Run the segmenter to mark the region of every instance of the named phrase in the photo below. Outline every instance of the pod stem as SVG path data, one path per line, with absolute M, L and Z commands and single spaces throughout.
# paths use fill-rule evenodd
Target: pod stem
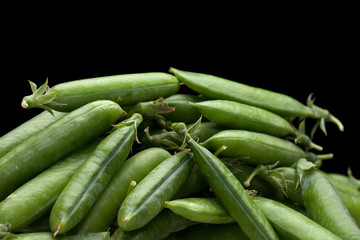
M 344 127 L 342 123 L 339 119 L 332 115 L 330 115 L 329 121 L 335 123 L 338 127 L 340 131 L 344 131 Z
M 251 173 L 243 183 L 244 187 L 249 187 L 251 182 L 254 177 L 261 173 L 265 170 L 266 170 L 264 165 L 258 165 Z
M 317 156 L 317 160 L 327 160 L 332 159 L 334 155 L 331 153 L 327 154 L 320 154 L 315 156 Z

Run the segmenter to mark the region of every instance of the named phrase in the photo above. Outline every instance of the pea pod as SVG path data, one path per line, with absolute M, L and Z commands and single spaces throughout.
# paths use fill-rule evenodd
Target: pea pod
M 117 222 L 122 229 L 129 231 L 141 228 L 153 219 L 164 207 L 164 202 L 170 200 L 176 193 L 178 191 L 189 175 L 193 165 L 193 155 L 188 152 L 181 152 L 165 160 L 155 168 L 142 180 L 136 186 L 125 199 L 120 208 L 118 215 Z
M 170 201 L 165 201 L 165 207 L 177 214 L 192 221 L 197 222 L 215 224 L 223 224 L 236 222 L 230 215 L 222 204 L 215 198 L 186 198 L 184 199 L 178 199 Z
M 225 130 L 215 134 L 203 143 L 202 145 L 215 151 L 225 145 L 227 150 L 221 152 L 219 156 L 242 159 L 243 162 L 254 165 L 261 164 L 274 164 L 278 162 L 278 166 L 290 166 L 301 158 L 305 158 L 310 161 L 314 162 L 320 159 L 327 159 L 332 157 L 332 154 L 316 155 L 310 152 L 306 152 L 302 149 L 288 140 L 276 137 L 266 134 L 243 130 Z
M 51 124 L 46 128 L 30 138 L 18 145 L 0 159 L 0 200 L 3 199 L 22 184 L 49 167 L 56 162 L 77 149 L 81 146 L 89 142 L 95 138 L 103 134 L 110 129 L 112 124 L 121 118 L 125 113 L 118 104 L 107 100 L 100 100 L 88 104 L 68 114 L 57 121 Z
M 264 213 L 278 233 L 281 238 L 287 240 L 301 240 L 305 239 L 310 240 L 341 240 L 341 238 L 337 236 L 320 225 L 315 222 L 304 215 L 288 207 L 283 204 L 276 201 L 264 198 L 256 198 L 254 200 L 256 204 Z
M 104 190 L 114 174 L 118 171 L 128 155 L 136 138 L 136 129 L 142 120 L 141 114 L 135 114 L 130 118 L 125 120 L 115 126 L 115 130 L 100 143 L 91 155 L 77 171 L 64 189 L 55 203 L 52 209 L 50 217 L 50 227 L 56 237 L 57 234 L 64 234 L 74 227 L 89 211 Z
M 84 218 L 71 232 L 76 234 L 88 232 L 97 232 L 106 230 L 116 218 L 121 205 L 127 194 L 127 191 L 131 181 L 134 181 L 138 183 L 154 168 L 163 161 L 171 156 L 171 154 L 165 150 L 160 148 L 148 148 L 134 155 L 125 162 L 117 173 L 113 177 L 104 191 L 89 212 Z
M 308 149 L 313 148 L 318 150 L 322 150 L 322 147 L 317 145 L 311 141 L 309 137 L 304 134 L 304 124 L 302 127 L 302 132 L 295 129 L 295 127 L 282 117 L 266 110 L 256 107 L 232 101 L 224 100 L 209 100 L 196 103 L 188 103 L 193 107 L 200 111 L 200 112 L 204 117 L 217 124 L 228 129 L 236 129 L 245 130 L 262 133 L 282 138 L 286 137 L 290 137 L 294 138 L 296 142 L 302 145 Z
M 238 224 L 234 223 L 230 224 L 199 224 L 192 226 L 180 231 L 176 232 L 172 234 L 164 240 L 184 240 L 182 239 L 191 240 L 220 240 L 218 239 L 225 240 L 247 240 L 249 239 L 241 229 Z
M 37 88 L 35 84 L 30 82 L 33 94 L 23 98 L 21 105 L 25 108 L 43 108 L 49 111 L 54 110 L 66 112 L 71 111 L 90 102 L 98 100 L 110 100 L 116 102 L 122 106 L 132 105 L 141 102 L 154 100 L 160 97 L 167 97 L 177 92 L 179 88 L 179 81 L 172 75 L 164 73 L 151 72 L 149 73 L 144 73 L 126 74 L 93 78 L 71 81 L 58 84 L 50 88 L 47 85 L 47 80 L 41 87 Z
M 342 123 L 327 110 L 322 109 L 315 105 L 313 100 L 309 98 L 307 107 L 297 100 L 289 96 L 264 89 L 254 87 L 215 76 L 206 74 L 191 72 L 170 68 L 170 72 L 174 74 L 177 78 L 190 88 L 199 93 L 211 99 L 221 99 L 234 101 L 265 109 L 284 117 L 307 117 L 317 119 L 322 126 L 322 130 L 326 132 L 324 124 L 326 120 L 335 123 L 342 132 L 344 128 Z
M 189 226 L 197 224 L 197 223 L 191 221 L 178 215 L 167 209 L 163 209 L 160 213 L 144 226 L 138 229 L 130 231 L 125 231 L 121 228 L 117 229 L 111 238 L 113 240 L 160 240 L 164 239 L 172 233 L 186 228 Z
M 26 233 L 14 234 L 7 237 L 6 239 L 11 240 L 105 240 L 109 239 L 109 235 L 107 232 L 89 233 L 82 234 L 76 235 L 62 236 L 54 237 L 52 233 L 48 232 L 37 232 L 35 233 Z
M 166 118 L 174 122 L 183 122 L 187 124 L 195 123 L 201 116 L 201 115 L 196 109 L 191 107 L 188 103 L 191 102 L 196 103 L 194 102 L 199 102 L 204 100 L 206 99 L 202 97 L 189 94 L 174 94 L 164 99 L 163 102 L 166 102 L 170 107 L 174 107 L 175 109 L 176 110 L 166 115 Z
M 250 239 L 278 239 L 278 238 L 274 230 L 262 212 L 255 204 L 242 185 L 220 159 L 219 159 L 204 147 L 201 146 L 192 139 L 190 135 L 187 135 L 191 148 L 194 153 L 194 156 L 200 168 L 201 172 L 207 181 L 212 190 L 231 215 Z
M 46 111 L 41 112 L 41 113 L 30 119 L 1 137 L 0 138 L 0 158 L 12 149 L 22 142 L 31 137 L 45 128 L 49 125 L 62 117 L 66 115 L 66 113 L 63 113 L 54 111 L 52 115 Z
M 300 181 L 302 184 L 302 197 L 305 208 L 310 218 L 343 239 L 352 239 L 350 240 L 360 239 L 360 229 L 344 204 L 335 188 L 328 179 L 326 175 L 315 169 L 313 165 L 304 159 L 300 159 L 297 165 L 297 170 Z
M 64 188 L 75 172 L 87 158 L 95 148 L 99 142 L 99 140 L 97 140 L 92 143 L 55 164 L 51 167 L 17 189 L 4 200 L 0 204 L 0 223 L 11 223 L 11 232 L 15 232 L 33 222 L 49 211 L 60 193 Z

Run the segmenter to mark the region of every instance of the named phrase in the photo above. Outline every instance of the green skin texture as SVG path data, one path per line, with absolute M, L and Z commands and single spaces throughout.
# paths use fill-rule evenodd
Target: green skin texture
M 166 118 L 174 122 L 183 122 L 187 124 L 190 124 L 196 122 L 201 116 L 201 114 L 194 108 L 189 105 L 189 102 L 199 102 L 205 100 L 203 97 L 187 94 L 176 94 L 164 99 L 163 103 L 164 102 L 166 102 L 171 107 L 175 107 L 175 111 L 165 115 Z
M 183 217 L 195 222 L 215 224 L 223 224 L 236 222 L 229 214 L 222 204 L 215 198 L 186 198 L 184 199 L 177 199 L 165 202 L 165 207 L 169 209 L 175 213 Z
M 25 227 L 39 218 L 48 212 L 49 212 L 54 203 L 61 191 L 62 191 L 73 175 L 80 166 L 90 155 L 100 141 L 95 141 L 84 148 L 72 154 L 54 165 L 31 180 L 23 185 L 11 194 L 4 200 L 0 204 L 0 223 L 11 223 L 11 231 L 14 232 Z
M 11 236 L 5 239 L 12 240 L 104 240 L 109 239 L 108 232 L 88 233 L 76 235 L 62 236 L 53 237 L 53 233 L 47 232 L 38 232 L 36 233 L 28 233 L 16 234 Z
M 120 228 L 117 229 L 111 238 L 111 240 L 155 240 L 155 239 L 159 240 L 164 239 L 172 233 L 186 228 L 187 227 L 196 224 L 198 224 L 180 216 L 167 209 L 163 209 L 159 214 L 143 227 L 136 230 L 130 231 L 125 231 Z M 116 235 L 117 238 L 115 238 L 115 233 Z
M 58 91 L 58 94 L 53 101 L 47 104 L 47 106 L 54 110 L 65 112 L 71 111 L 90 102 L 98 100 L 110 100 L 118 103 L 119 105 L 124 106 L 132 105 L 141 102 L 155 100 L 161 97 L 167 97 L 177 92 L 180 86 L 178 80 L 173 75 L 159 72 L 155 72 L 151 73 L 141 73 L 117 75 L 93 78 L 71 81 L 58 84 L 50 88 L 49 93 Z M 31 108 L 31 95 L 23 98 L 24 100 Z
M 126 114 L 117 103 L 105 100 L 100 100 L 88 104 L 68 114 L 52 124 L 32 137 L 26 140 L 14 148 L 0 159 L 0 200 L 3 199 L 22 184 L 29 180 L 58 161 L 88 142 L 103 134 L 111 128 L 111 125 Z
M 264 133 L 274 136 L 280 137 L 291 136 L 296 136 L 296 129 L 286 120 L 278 115 L 263 109 L 227 100 L 209 100 L 196 103 L 188 103 L 193 107 L 197 109 L 204 117 L 221 126 L 232 129 L 240 129 Z
M 141 228 L 153 219 L 164 207 L 164 201 L 170 201 L 186 180 L 190 173 L 193 166 L 193 155 L 188 152 L 182 152 L 174 155 L 161 163 L 155 168 L 142 180 L 137 185 L 124 200 L 119 211 L 117 221 L 120 227 L 126 231 L 129 231 Z
M 232 81 L 222 78 L 206 74 L 190 72 L 171 68 L 170 71 L 182 82 L 190 88 L 199 93 L 207 97 L 214 99 L 221 99 L 234 101 L 262 108 L 285 117 L 291 117 L 306 116 L 311 117 L 315 114 L 312 110 L 295 99 L 286 95 L 259 88 L 252 87 L 247 85 Z
M 307 158 L 314 161 L 311 156 L 314 155 L 308 155 L 299 147 L 293 143 L 287 140 L 265 134 L 242 130 L 224 130 L 214 135 L 204 142 L 203 141 L 202 145 L 215 151 L 221 147 L 226 146 L 226 150 L 222 151 L 218 156 L 237 158 L 246 163 L 254 165 L 261 164 L 273 164 L 279 161 L 278 166 L 290 166 L 301 158 Z
M 190 145 L 203 176 L 204 176 L 212 190 L 224 206 L 235 220 L 250 239 L 255 239 L 259 240 L 264 239 L 278 239 L 277 235 L 269 222 L 261 211 L 256 205 L 244 188 L 238 180 L 225 165 L 224 163 L 204 147 L 201 146 L 197 143 L 188 135 Z
M 116 218 L 121 205 L 126 196 L 131 181 L 138 183 L 157 166 L 163 161 L 171 156 L 171 154 L 162 148 L 149 148 L 134 155 L 126 161 L 121 167 L 119 171 L 115 174 L 106 188 L 89 212 L 83 219 L 71 232 L 76 234 L 88 232 L 98 232 L 107 230 L 107 229 Z
M 360 193 L 359 195 L 352 185 L 343 185 L 343 183 L 335 180 L 330 177 L 328 173 L 326 175 L 332 184 L 336 189 L 340 197 L 351 215 L 356 222 L 359 227 L 360 225 Z M 274 169 L 283 176 L 287 183 L 287 187 L 286 192 L 287 197 L 285 197 L 300 206 L 304 206 L 302 195 L 302 189 L 300 185 L 297 189 L 296 186 L 297 181 L 297 176 L 296 169 L 289 167 L 282 167 Z
M 256 198 L 254 200 L 257 206 L 263 211 L 267 218 L 271 223 L 278 233 L 281 239 L 288 240 L 304 240 L 302 239 L 311 240 L 341 240 L 341 238 L 332 233 L 304 215 L 288 207 L 283 204 L 276 201 L 264 198 Z
M 192 226 L 180 231 L 176 232 L 172 234 L 164 240 L 185 240 L 183 239 L 190 240 L 220 240 L 218 239 L 225 240 L 250 240 L 241 229 L 238 224 L 234 223 L 230 224 L 200 224 Z
M 44 111 L 39 114 L 25 122 L 11 131 L 1 137 L 0 138 L 0 158 L 12 149 L 18 145 L 22 142 L 31 137 L 45 128 L 49 125 L 67 114 L 65 113 L 54 111 L 54 116 L 47 112 L 48 111 Z
M 360 229 L 344 204 L 335 188 L 328 179 L 325 174 L 315 169 L 312 168 L 306 171 L 302 184 L 302 197 L 305 208 L 310 218 L 317 222 L 325 228 L 342 238 L 348 240 L 356 240 L 360 239 Z
M 134 121 L 129 125 L 122 125 L 106 137 L 97 147 L 91 155 L 77 171 L 69 182 L 56 201 L 52 209 L 50 216 L 50 230 L 56 234 L 63 234 L 67 232 L 80 222 L 90 210 L 93 205 L 100 196 L 113 176 L 119 169 L 129 154 L 136 137 L 136 129 L 142 120 L 141 114 L 134 114 L 130 119 L 123 121 Z

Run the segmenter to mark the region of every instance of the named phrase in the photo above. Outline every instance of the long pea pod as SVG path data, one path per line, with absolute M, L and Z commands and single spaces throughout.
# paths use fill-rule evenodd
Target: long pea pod
M 201 172 L 210 186 L 212 190 L 231 215 L 250 239 L 278 239 L 278 238 L 273 228 L 259 208 L 256 206 L 254 202 L 241 184 L 237 179 L 225 165 L 225 164 L 204 147 L 201 146 L 192 139 L 190 135 L 187 135 L 191 148 L 194 153 L 194 157 L 199 165 Z
M 3 199 L 22 184 L 29 180 L 36 175 L 51 166 L 51 165 L 95 138 L 103 134 L 110 129 L 113 124 L 126 114 L 117 103 L 106 100 L 99 100 L 88 104 L 75 110 L 51 124 L 46 128 L 30 138 L 18 145 L 0 159 L 0 200 Z
M 264 198 L 256 198 L 254 200 L 256 204 L 264 213 L 278 233 L 281 239 L 288 240 L 301 240 L 305 239 L 310 240 L 341 240 L 341 238 L 334 234 L 304 215 L 288 207 L 283 204 L 276 201 Z
M 144 226 L 138 229 L 130 231 L 125 231 L 119 227 L 112 236 L 111 240 L 161 240 L 166 238 L 172 233 L 185 229 L 189 226 L 193 225 L 198 224 L 180 216 L 167 209 L 163 209 L 160 213 Z
M 159 214 L 164 207 L 164 202 L 172 199 L 173 197 L 186 180 L 190 173 L 193 166 L 193 154 L 186 151 L 184 152 L 180 152 L 165 160 L 155 168 L 143 179 L 137 185 L 129 194 L 125 199 L 122 204 L 119 211 L 117 221 L 119 226 L 124 230 L 129 231 L 141 228 L 153 219 L 158 214 Z
M 115 102 L 122 106 L 132 105 L 140 102 L 154 100 L 160 97 L 167 97 L 177 92 L 179 88 L 179 81 L 172 74 L 153 72 L 148 73 L 144 73 L 126 74 L 93 78 L 71 81 L 58 84 L 50 88 L 47 86 L 48 80 L 38 89 L 35 83 L 30 82 L 31 87 L 33 94 L 23 98 L 21 105 L 25 108 L 42 108 L 49 111 L 54 110 L 66 112 L 71 111 L 90 102 L 98 100 L 110 100 Z
M 341 122 L 327 110 L 322 109 L 315 105 L 312 99 L 308 99 L 308 106 L 306 106 L 297 100 L 287 95 L 263 89 L 250 86 L 219 77 L 201 73 L 197 73 L 170 68 L 170 72 L 174 74 L 178 79 L 190 88 L 202 95 L 212 99 L 221 99 L 234 101 L 250 105 L 268 110 L 284 117 L 305 117 L 317 119 L 323 131 L 326 132 L 325 127 L 325 122 L 327 121 L 335 123 L 342 132 L 344 128 Z
M 225 208 L 218 199 L 214 198 L 185 198 L 183 199 L 177 199 L 165 202 L 165 208 L 169 209 L 175 213 L 183 217 L 195 222 L 215 224 L 223 224 L 236 222 L 230 215 Z
M 302 183 L 302 197 L 305 208 L 310 218 L 338 236 L 345 240 L 353 240 L 360 239 L 360 227 L 358 226 L 341 199 L 338 193 L 325 174 L 317 170 L 311 163 L 304 159 L 300 159 L 296 165 L 299 182 Z
M 78 170 L 69 182 L 56 201 L 52 209 L 50 216 L 50 226 L 55 236 L 58 234 L 64 234 L 74 227 L 89 211 L 95 202 L 100 196 L 113 176 L 119 169 L 129 154 L 136 137 L 137 127 L 142 122 L 142 116 L 135 113 L 132 117 L 123 121 L 115 126 L 115 130 L 104 139 L 97 147 L 91 155 Z
M 245 130 L 262 133 L 281 138 L 289 137 L 293 138 L 295 142 L 307 148 L 307 149 L 314 148 L 318 150 L 322 150 L 322 147 L 312 142 L 310 138 L 305 133 L 304 121 L 301 126 L 301 131 L 296 129 L 292 124 L 282 117 L 278 115 L 261 108 L 256 107 L 228 100 L 209 100 L 196 103 L 188 103 L 193 107 L 197 109 L 204 117 L 227 129 L 236 129 Z
M 121 205 L 126 196 L 131 181 L 138 183 L 154 168 L 163 161 L 171 156 L 171 154 L 165 150 L 160 148 L 148 148 L 134 155 L 125 162 L 117 173 L 113 177 L 104 191 L 89 212 L 83 219 L 71 232 L 76 234 L 88 232 L 92 232 L 105 231 L 116 218 Z
M 4 239 L 11 240 L 107 240 L 110 238 L 108 232 L 88 233 L 81 234 L 77 235 L 62 236 L 54 237 L 52 232 L 37 232 L 35 233 L 26 233 L 14 234 L 10 235 L 6 238 Z
M 75 172 L 90 155 L 97 145 L 100 140 L 96 140 L 80 150 L 72 154 L 54 165 L 26 183 L 16 190 L 0 203 L 0 223 L 7 223 L 11 224 L 11 231 L 16 232 L 38 219 L 43 215 L 50 211 L 55 201 L 60 193 L 64 188 Z
M 27 139 L 31 137 L 45 128 L 49 125 L 62 117 L 66 115 L 66 113 L 59 112 L 55 111 L 51 114 L 46 111 L 44 111 L 30 119 L 4 135 L 0 137 L 0 158 L 12 149 Z
M 273 164 L 278 163 L 278 166 L 290 166 L 301 158 L 305 158 L 310 161 L 315 162 L 320 159 L 325 159 L 332 158 L 332 154 L 317 155 L 311 152 L 304 151 L 304 150 L 295 144 L 287 140 L 266 134 L 243 130 L 224 130 L 215 134 L 211 137 L 201 144 L 206 147 L 215 151 L 224 146 L 226 146 L 226 150 L 222 151 L 219 155 L 224 157 L 237 158 L 244 162 L 254 165 L 261 164 Z

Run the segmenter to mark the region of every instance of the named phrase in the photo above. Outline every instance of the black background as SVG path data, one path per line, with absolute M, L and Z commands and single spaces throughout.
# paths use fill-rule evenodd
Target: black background
M 186 70 L 211 74 L 289 95 L 306 104 L 308 94 L 313 93 L 316 98 L 315 104 L 328 110 L 342 121 L 346 131 L 340 132 L 334 124 L 327 123 L 328 136 L 326 137 L 319 131 L 313 140 L 324 147 L 323 153 L 334 153 L 334 159 L 324 162 L 323 169 L 327 171 L 345 173 L 348 167 L 352 167 L 354 175 L 359 178 L 360 171 L 357 167 L 359 148 L 357 139 L 359 135 L 358 116 L 359 91 L 356 82 L 359 78 L 358 71 L 358 41 L 350 19 L 331 18 L 326 20 L 318 18 L 306 21 L 302 18 L 290 21 L 286 19 L 268 19 L 261 21 L 254 27 L 248 25 L 249 21 L 231 25 L 226 22 L 221 23 L 216 20 L 193 22 L 168 26 L 161 20 L 151 23 L 142 22 L 128 29 L 126 22 L 108 30 L 105 25 L 95 26 L 95 22 L 88 22 L 86 26 L 79 24 L 71 31 L 61 23 L 54 25 L 45 26 L 34 23 L 10 30 L 4 36 L 6 42 L 3 46 L 0 102 L 2 107 L 0 136 L 42 111 L 38 109 L 23 110 L 20 105 L 22 97 L 31 93 L 28 79 L 40 86 L 48 76 L 50 87 L 64 81 L 126 73 L 136 73 L 156 71 L 167 72 L 170 67 Z M 309 120 L 307 129 L 309 132 L 313 122 Z M 234 23 L 232 19 L 228 21 Z

